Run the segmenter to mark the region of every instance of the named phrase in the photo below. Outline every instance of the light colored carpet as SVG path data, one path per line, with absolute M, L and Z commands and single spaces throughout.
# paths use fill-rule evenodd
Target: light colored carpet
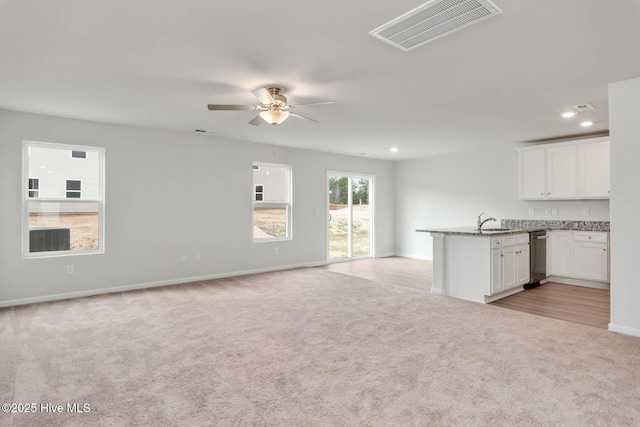
M 590 327 L 468 302 L 320 270 L 307 268 L 11 308 L 0 309 L 0 401 L 9 402 L 65 405 L 69 402 L 90 403 L 90 413 L 0 414 L 0 425 L 74 425 L 233 426 L 266 425 L 280 426 L 421 425 L 640 425 L 640 339 Z

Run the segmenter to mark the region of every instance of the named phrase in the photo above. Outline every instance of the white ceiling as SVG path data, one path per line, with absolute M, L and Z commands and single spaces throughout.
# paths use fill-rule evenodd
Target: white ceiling
M 218 0 L 0 0 L 0 108 L 82 119 L 188 132 L 203 128 L 217 133 L 208 137 L 213 145 L 218 138 L 248 141 L 386 159 L 416 158 L 526 141 L 608 130 L 607 84 L 640 76 L 640 0 L 494 0 L 503 14 L 406 53 L 371 38 L 367 32 L 425 2 L 421 0 L 269 0 L 222 1 Z M 300 108 L 295 111 L 319 120 L 320 124 L 290 118 L 280 126 L 251 126 L 252 111 L 209 112 L 206 104 L 255 104 L 252 89 L 275 84 L 286 87 L 290 104 L 335 99 L 336 104 Z M 597 110 L 580 115 L 596 122 L 589 130 L 578 126 L 579 119 L 563 120 L 558 114 L 578 103 L 591 103 Z

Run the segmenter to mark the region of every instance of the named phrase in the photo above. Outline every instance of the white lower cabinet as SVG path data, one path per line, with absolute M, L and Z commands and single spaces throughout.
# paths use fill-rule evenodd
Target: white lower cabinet
M 609 244 L 607 232 L 551 230 L 549 234 L 549 265 L 547 273 L 549 275 L 602 282 L 609 282 Z
M 529 282 L 529 256 L 530 252 L 529 247 L 529 236 L 527 232 L 522 234 L 491 238 L 491 284 L 490 295 L 494 295 L 517 287 Z
M 596 281 L 609 282 L 609 270 L 608 237 L 606 233 L 583 232 L 574 232 L 574 277 L 576 278 Z
M 549 232 L 548 242 L 550 247 L 548 249 L 551 255 L 549 264 L 547 270 L 547 275 L 554 275 L 566 277 L 573 277 L 573 238 L 572 231 L 568 230 L 554 230 Z

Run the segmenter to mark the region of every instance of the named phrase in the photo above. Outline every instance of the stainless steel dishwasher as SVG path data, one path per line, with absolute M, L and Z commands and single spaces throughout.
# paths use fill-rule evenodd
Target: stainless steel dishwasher
M 547 251 L 546 249 L 547 235 L 545 230 L 529 231 L 530 241 L 530 279 L 529 283 L 524 285 L 524 289 L 529 289 L 540 285 L 540 281 L 546 279 L 546 265 Z

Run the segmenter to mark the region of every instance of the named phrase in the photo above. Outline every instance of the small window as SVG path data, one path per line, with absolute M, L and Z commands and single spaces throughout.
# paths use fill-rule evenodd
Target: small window
M 260 184 L 256 184 L 255 187 L 255 196 L 254 201 L 263 201 L 264 190 L 264 186 Z
M 87 155 L 87 153 L 86 151 L 82 151 L 72 150 L 71 153 L 71 157 L 74 158 L 81 158 L 86 159 Z
M 31 198 L 35 198 L 39 197 L 39 178 L 29 178 L 28 181 L 28 197 Z
M 66 198 L 81 198 L 81 185 L 82 185 L 80 180 L 66 180 Z
M 260 163 L 253 163 L 253 240 L 258 241 L 267 241 L 291 239 L 292 196 L 291 195 L 292 181 L 291 166 L 287 165 Z

